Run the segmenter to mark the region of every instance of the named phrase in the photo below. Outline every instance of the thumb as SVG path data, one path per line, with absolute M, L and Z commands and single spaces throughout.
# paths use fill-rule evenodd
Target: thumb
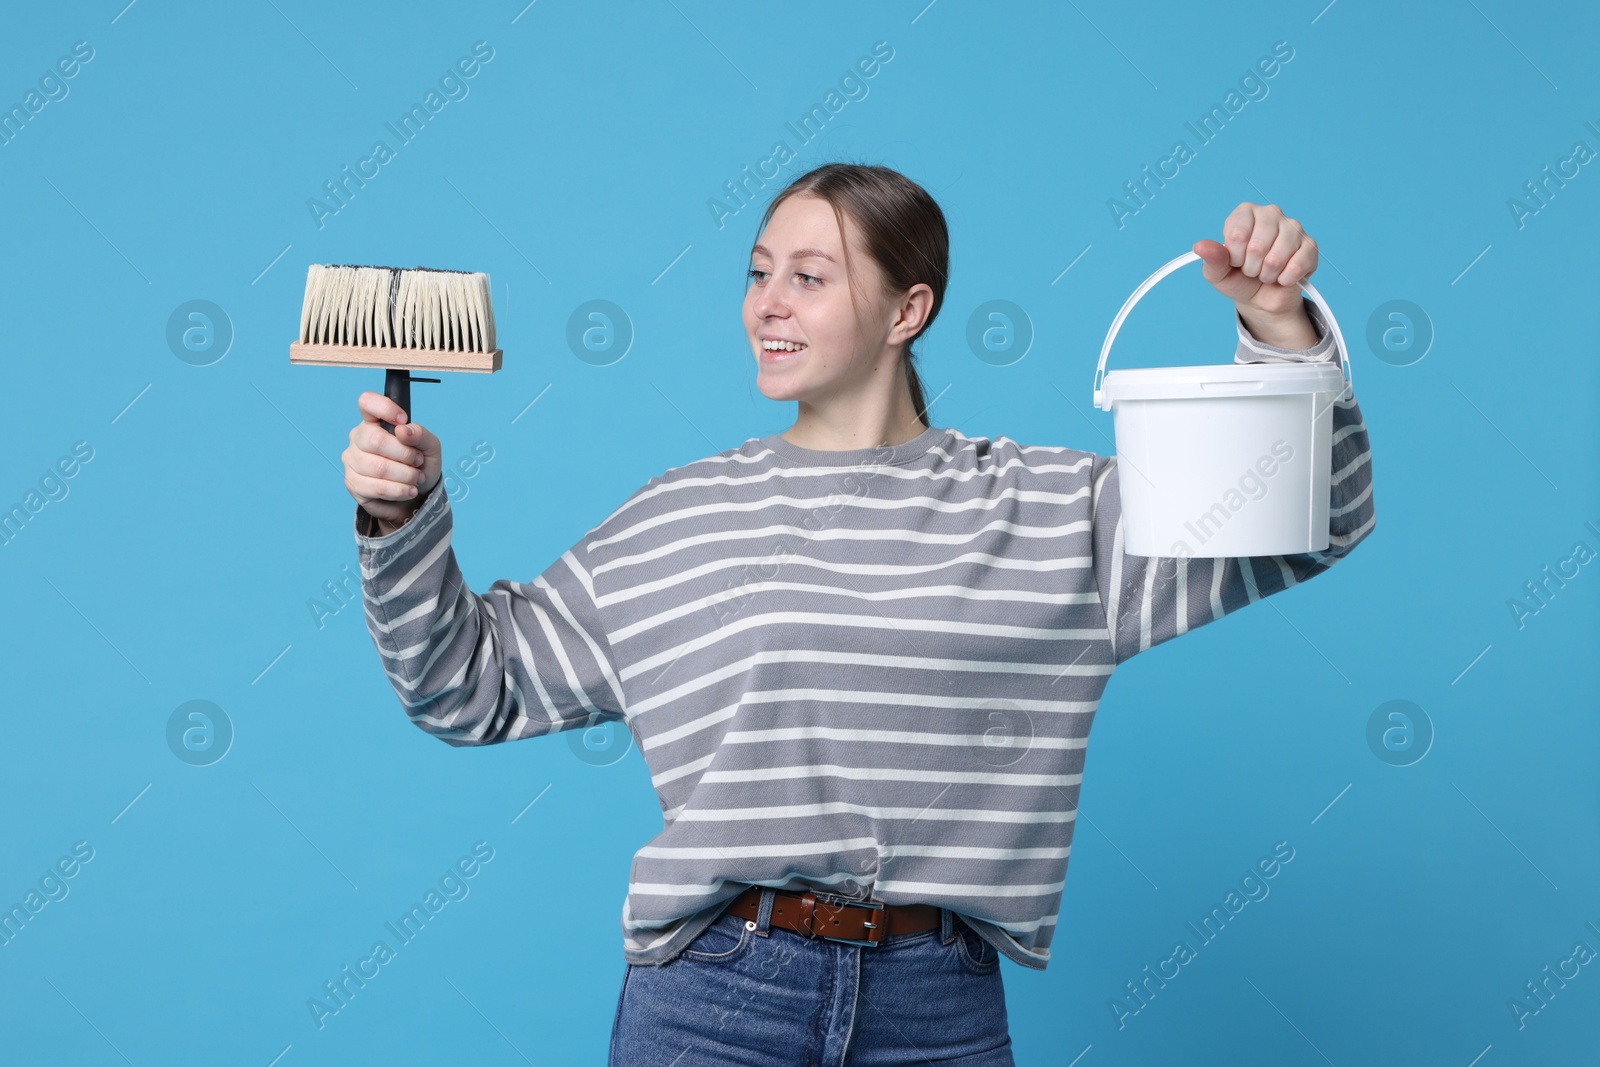
M 405 422 L 396 426 L 396 433 L 402 442 L 418 449 L 427 454 L 435 454 L 438 449 L 437 439 L 421 425 L 409 422 Z
M 1225 246 L 1213 240 L 1200 239 L 1192 247 L 1192 251 L 1201 257 L 1203 275 L 1207 281 L 1214 284 L 1226 277 L 1233 268 L 1230 254 Z
M 1236 302 L 1250 300 L 1263 285 L 1258 278 L 1248 277 L 1241 269 L 1231 265 L 1231 255 L 1225 245 L 1210 240 L 1202 239 L 1193 245 L 1193 251 L 1201 257 L 1203 275 L 1219 293 Z

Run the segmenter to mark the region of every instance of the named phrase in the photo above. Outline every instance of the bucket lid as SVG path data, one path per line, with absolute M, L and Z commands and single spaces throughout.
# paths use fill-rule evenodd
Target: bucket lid
M 1115 337 L 1131 309 L 1157 282 L 1185 264 L 1201 260 L 1197 253 L 1189 251 L 1164 264 L 1138 287 L 1119 310 L 1102 345 L 1095 376 L 1094 407 L 1111 410 L 1113 397 L 1125 399 L 1187 399 L 1212 396 L 1233 396 L 1331 392 L 1343 396 L 1352 388 L 1348 350 L 1331 309 L 1309 280 L 1302 280 L 1299 285 L 1323 313 L 1339 357 L 1338 363 L 1229 364 L 1171 368 L 1146 368 L 1106 372 L 1105 367 Z
M 1339 363 L 1331 362 L 1256 364 L 1225 364 L 1112 370 L 1106 373 L 1102 385 L 1102 397 L 1105 407 L 1117 400 L 1179 399 L 1343 392 L 1345 379 Z

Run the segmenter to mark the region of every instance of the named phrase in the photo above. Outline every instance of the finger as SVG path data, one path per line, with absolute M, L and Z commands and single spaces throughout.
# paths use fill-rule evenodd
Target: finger
M 1229 253 L 1229 262 L 1232 267 L 1240 267 L 1244 263 L 1246 251 L 1246 243 L 1254 227 L 1255 217 L 1254 211 L 1255 205 L 1249 202 L 1243 202 L 1234 209 L 1224 221 L 1223 230 L 1223 242 Z
M 424 475 L 427 469 L 404 461 L 398 461 L 365 451 L 352 444 L 341 456 L 346 473 L 416 485 Z
M 373 477 L 353 470 L 346 473 L 346 486 L 351 492 L 364 500 L 403 502 L 415 500 L 420 490 L 419 486 Z
M 407 448 L 406 460 L 424 466 L 428 457 L 440 454 L 440 445 L 437 438 L 421 424 L 407 423 L 396 426 L 394 437 L 401 445 Z
M 419 466 L 408 461 L 399 461 L 369 452 L 354 450 L 346 462 L 347 467 L 357 473 L 374 478 L 415 485 L 421 484 L 427 473 Z
M 427 460 L 426 454 L 401 440 L 374 422 L 363 421 L 350 430 L 350 449 L 357 453 L 384 456 L 412 467 L 421 467 Z M 394 427 L 403 434 L 410 435 L 411 425 Z
M 380 420 L 396 425 L 409 421 L 407 414 L 397 403 L 384 394 L 366 390 L 358 398 L 358 408 L 361 412 L 365 421 L 376 422 Z
M 409 462 L 416 462 L 438 452 L 438 439 L 417 422 L 405 422 L 394 428 L 394 435 L 374 422 L 363 422 L 357 429 L 364 450 Z
M 424 425 L 409 422 L 396 428 L 401 441 L 424 453 L 433 454 L 439 452 L 440 448 L 438 440 Z
M 1256 207 L 1254 211 L 1254 225 L 1245 247 L 1245 258 L 1240 268 L 1247 277 L 1258 278 L 1263 258 L 1277 237 L 1279 226 L 1278 222 L 1279 212 L 1271 205 Z
M 1285 266 L 1280 277 L 1280 284 L 1297 286 L 1306 280 L 1315 271 L 1317 264 L 1317 248 L 1312 238 L 1307 236 L 1302 239 L 1294 255 Z
M 1284 266 L 1288 263 L 1299 246 L 1302 236 L 1298 223 L 1291 219 L 1283 218 L 1279 224 L 1277 236 L 1263 258 L 1260 279 L 1265 285 L 1277 282 Z

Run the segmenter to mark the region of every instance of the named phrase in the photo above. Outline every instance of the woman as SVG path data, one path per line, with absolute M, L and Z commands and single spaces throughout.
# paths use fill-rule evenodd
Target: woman
M 1329 551 L 1247 559 L 1161 559 L 1123 553 L 1116 457 L 965 435 L 931 425 L 910 348 L 939 313 L 948 274 L 946 221 L 924 189 L 888 168 L 830 163 L 797 178 L 768 206 L 752 250 L 743 317 L 764 396 L 798 402 L 793 426 L 655 476 L 531 583 L 498 580 L 482 595 L 466 590 L 453 555 L 439 441 L 379 394 L 365 392 L 345 456 L 370 631 L 401 703 L 414 724 L 454 746 L 490 744 L 611 721 L 626 723 L 646 760 L 663 809 L 663 830 L 636 853 L 622 915 L 626 969 L 612 1034 L 613 1064 L 1011 1064 L 999 955 L 1044 970 L 1057 916 L 1090 722 L 1111 671 L 1131 655 L 1327 569 L 1373 529 L 1366 433 L 1353 397 L 1335 405 Z M 1297 286 L 1316 266 L 1316 245 L 1276 207 L 1242 204 L 1225 220 L 1224 242 L 1197 241 L 1205 276 L 1238 310 L 1240 362 L 1337 358 L 1326 328 Z

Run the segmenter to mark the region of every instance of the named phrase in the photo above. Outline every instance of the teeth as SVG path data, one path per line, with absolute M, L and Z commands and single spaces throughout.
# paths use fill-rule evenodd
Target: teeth
M 797 351 L 805 347 L 805 344 L 784 341 L 762 340 L 762 346 L 764 350 Z

